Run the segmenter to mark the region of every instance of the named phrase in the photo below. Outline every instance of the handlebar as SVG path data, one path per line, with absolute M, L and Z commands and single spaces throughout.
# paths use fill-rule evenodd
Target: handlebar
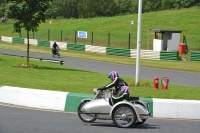
M 112 95 L 112 91 L 111 93 L 112 90 L 108 89 L 110 90 L 97 90 L 95 89 L 93 90 L 95 95 L 94 99 L 102 98 L 109 97 L 109 95 Z M 103 93 L 106 92 L 108 93 Z M 107 94 L 106 96 L 104 95 Z

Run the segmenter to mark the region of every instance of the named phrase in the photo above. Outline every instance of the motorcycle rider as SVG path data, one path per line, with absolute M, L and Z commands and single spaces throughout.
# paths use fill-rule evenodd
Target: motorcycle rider
M 53 56 L 57 54 L 60 48 L 59 47 L 55 41 L 52 47 L 52 52 Z
M 112 99 L 114 103 L 113 104 L 124 99 L 129 100 L 129 96 L 130 90 L 127 83 L 121 78 L 120 78 L 118 73 L 115 71 L 111 71 L 113 72 L 110 72 L 109 76 L 107 77 L 111 79 L 111 83 L 110 83 L 107 85 L 103 87 L 97 89 L 100 90 L 105 90 L 113 87 L 115 88 L 112 96 Z

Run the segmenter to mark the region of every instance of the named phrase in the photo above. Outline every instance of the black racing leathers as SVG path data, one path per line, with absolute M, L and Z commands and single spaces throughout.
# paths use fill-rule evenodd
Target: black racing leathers
M 55 42 L 52 47 L 52 54 L 56 55 L 58 52 L 59 48 L 57 44 Z
M 128 84 L 122 79 L 118 77 L 116 77 L 112 82 L 105 86 L 101 88 L 98 88 L 103 90 L 108 89 L 114 87 L 115 87 L 115 92 L 117 93 L 120 89 L 122 86 L 128 86 Z
M 52 48 L 57 49 L 58 47 L 58 46 L 55 42 L 52 47 Z

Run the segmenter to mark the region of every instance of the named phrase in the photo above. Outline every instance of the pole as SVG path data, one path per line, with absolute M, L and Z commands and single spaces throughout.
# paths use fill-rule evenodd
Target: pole
M 128 44 L 128 49 L 130 49 L 130 44 L 131 34 L 129 32 Z
M 48 33 L 48 42 L 50 39 L 50 26 L 52 22 L 51 23 L 51 18 L 49 22 Z
M 92 33 L 92 38 L 91 42 L 92 40 L 91 45 L 93 45 L 93 31 Z
M 75 30 L 75 45 L 76 43 L 76 34 L 77 32 Z
M 134 21 L 131 21 L 130 24 L 130 34 L 132 31 L 132 25 L 134 25 Z
M 48 29 L 48 42 L 50 39 L 50 29 Z
M 110 33 L 108 33 L 108 46 L 110 46 Z
M 149 30 L 151 29 L 148 29 L 147 34 L 147 50 L 149 50 Z
M 20 27 L 20 38 L 22 38 L 22 34 L 21 29 Z
M 62 29 L 61 31 L 61 43 L 62 41 Z
M 142 16 L 142 0 L 139 0 L 138 11 L 138 24 L 137 39 L 137 55 L 136 59 L 137 57 L 136 62 L 136 78 L 135 82 L 136 86 L 140 81 L 139 79 L 140 73 L 140 52 L 141 38 L 141 30 L 142 18 L 141 20 Z
M 33 40 L 34 38 L 34 30 L 33 32 Z

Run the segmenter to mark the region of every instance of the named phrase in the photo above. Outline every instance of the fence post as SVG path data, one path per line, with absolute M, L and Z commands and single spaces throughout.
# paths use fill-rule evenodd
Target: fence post
M 34 38 L 34 30 L 33 32 L 33 40 Z
M 130 49 L 130 42 L 131 34 L 129 32 L 128 44 L 128 49 Z
M 110 33 L 108 33 L 108 46 L 110 46 Z
M 75 32 L 75 45 L 76 43 L 76 30 Z
M 48 42 L 50 39 L 50 29 L 48 29 Z
M 92 36 L 91 45 L 93 45 L 93 33 L 92 31 Z
M 20 38 L 22 38 L 21 27 L 20 30 L 20 34 L 19 32 L 20 36 L 19 34 Z
M 62 41 L 62 29 L 61 31 L 61 43 Z

